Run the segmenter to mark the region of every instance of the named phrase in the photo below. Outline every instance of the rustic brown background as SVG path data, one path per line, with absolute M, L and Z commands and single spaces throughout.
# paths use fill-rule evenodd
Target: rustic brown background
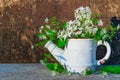
M 23 62 L 39 62 L 44 57 L 43 55 L 46 50 L 39 48 L 41 47 L 37 48 L 31 49 L 31 46 L 35 44 L 38 40 L 36 36 L 36 35 L 38 32 L 39 27 L 43 24 L 44 20 L 46 17 L 50 18 L 54 16 L 58 16 L 57 17 L 60 21 L 64 21 L 72 19 L 74 19 L 74 15 L 73 14 L 75 9 L 79 7 L 80 6 L 90 6 L 94 14 L 97 16 L 97 14 L 102 13 L 102 19 L 105 21 L 104 24 L 106 26 L 111 23 L 111 17 L 118 16 L 116 17 L 120 17 L 120 0 L 0 0 L 0 62 L 3 63 L 8 62 L 6 63 L 15 62 Z M 117 63 L 119 64 L 120 60 L 120 44 L 119 40 L 117 40 L 111 43 L 112 49 L 112 55 L 108 62 L 106 63 L 110 64 Z M 99 51 L 97 51 L 97 58 L 100 58 L 105 54 L 100 52 L 102 51 L 105 52 L 105 48 L 104 47 L 100 47 Z

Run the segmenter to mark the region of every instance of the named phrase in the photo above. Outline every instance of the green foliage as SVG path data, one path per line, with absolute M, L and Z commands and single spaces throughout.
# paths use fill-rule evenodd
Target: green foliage
M 39 34 L 37 34 L 37 37 L 41 40 L 33 46 L 37 47 L 40 46 L 44 46 L 47 42 L 48 41 L 50 40 L 54 42 L 59 44 L 59 47 L 63 47 L 65 45 L 66 41 L 64 41 L 57 39 L 57 35 L 60 29 L 62 29 L 66 27 L 66 22 L 65 22 L 61 24 L 60 25 L 60 21 L 58 21 L 56 17 L 54 17 L 50 19 L 47 18 L 45 21 L 45 25 L 40 27 L 39 32 Z M 60 44 L 61 43 L 63 44 Z
M 46 67 L 50 70 L 55 72 L 60 73 L 66 72 L 66 68 L 65 70 L 62 65 L 59 63 L 54 62 L 56 63 L 48 63 L 48 62 L 52 57 L 52 55 L 47 53 L 46 55 L 45 53 L 45 57 L 42 61 Z
M 109 38 L 111 42 L 112 40 L 115 36 L 118 29 L 117 28 L 119 27 L 113 27 L 111 24 L 109 31 L 109 36 L 110 34 Z
M 44 64 L 48 63 L 49 59 L 53 57 L 52 56 L 50 53 L 47 53 L 43 55 L 45 56 L 43 60 L 42 60 Z
M 102 13 L 100 11 L 97 16 L 100 17 L 102 17 Z
M 94 71 L 90 70 L 86 70 L 82 72 L 81 71 L 80 75 L 90 75 L 94 73 Z
M 60 24 L 60 23 L 57 19 L 57 17 L 53 17 L 52 20 L 52 25 L 54 25 L 57 26 L 55 25 L 59 26 Z
M 100 71 L 104 72 L 116 74 L 120 74 L 120 66 L 107 66 L 105 67 Z
M 48 38 L 52 41 L 56 40 L 55 39 L 54 34 L 55 36 L 55 32 L 51 29 L 50 29 L 47 35 L 48 36 L 50 37 Z
M 68 42 L 68 40 L 65 40 L 65 41 L 61 39 L 58 39 L 58 47 L 64 47 Z
M 98 40 L 102 40 L 104 42 L 108 37 L 108 30 L 106 28 L 102 29 L 98 28 L 98 30 L 96 34 L 96 36 L 94 36 L 94 39 L 98 41 Z
M 49 63 L 51 64 L 46 64 L 46 66 L 49 70 L 60 73 L 66 72 L 66 68 L 65 70 L 62 65 L 58 63 Z
M 61 28 L 66 28 L 66 24 L 67 25 L 65 21 L 62 26 L 61 24 Z
M 95 73 L 91 70 L 86 70 L 86 73 L 84 74 L 89 75 Z

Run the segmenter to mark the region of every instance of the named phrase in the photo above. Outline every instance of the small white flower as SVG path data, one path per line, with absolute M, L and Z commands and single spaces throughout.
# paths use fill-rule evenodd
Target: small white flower
M 57 73 L 54 71 L 52 71 L 52 76 L 55 76 Z
M 45 27 L 43 26 L 39 27 L 42 29 Z
M 81 37 L 85 37 L 85 34 L 83 33 L 82 32 Z
M 93 35 L 97 33 L 96 32 L 98 31 L 98 28 L 93 28 L 93 32 L 92 30 Z
M 49 20 L 46 16 L 45 22 L 48 23 Z
M 63 38 L 65 41 L 67 39 L 67 35 L 64 35 Z
M 108 33 L 107 32 L 106 28 L 104 28 L 102 32 L 104 34 Z
M 57 38 L 62 38 L 63 36 L 64 31 L 59 31 L 58 34 Z
M 34 47 L 35 46 L 31 45 L 31 49 L 34 49 Z
M 48 32 L 44 32 L 48 35 L 51 33 Z
M 82 31 L 78 31 L 73 34 L 76 36 L 81 35 Z
M 41 40 L 47 39 L 45 35 L 43 35 L 38 38 Z
M 42 31 L 43 30 L 39 29 L 39 33 L 42 33 Z
M 84 21 L 84 25 L 86 26 L 87 25 L 92 25 L 93 24 L 92 20 L 88 19 Z
M 42 28 L 43 30 L 44 26 L 41 26 L 39 29 L 39 33 L 42 33 Z
M 71 26 L 73 23 L 73 21 L 71 20 L 67 22 L 67 26 Z
M 51 30 L 55 33 L 57 31 L 53 30 Z
M 50 26 L 48 25 L 45 26 L 47 27 L 45 28 L 50 29 Z
M 71 37 L 71 34 L 73 33 L 68 32 L 67 35 L 67 37 Z
M 42 65 L 46 65 L 45 64 L 43 60 L 40 60 L 40 62 Z
M 81 27 L 79 28 L 77 29 L 79 30 L 83 30 L 83 28 Z
M 120 28 L 120 24 L 118 24 L 117 29 L 118 31 Z
M 103 21 L 101 20 L 98 21 L 98 26 L 103 26 Z
M 80 26 L 80 21 L 78 20 L 74 20 L 73 22 L 75 26 Z

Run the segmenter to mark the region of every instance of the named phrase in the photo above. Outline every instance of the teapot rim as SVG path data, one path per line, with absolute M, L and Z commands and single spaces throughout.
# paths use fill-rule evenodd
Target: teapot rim
M 95 40 L 93 39 L 89 39 L 91 38 L 85 39 L 87 38 L 83 39 L 75 39 L 73 38 L 68 40 Z

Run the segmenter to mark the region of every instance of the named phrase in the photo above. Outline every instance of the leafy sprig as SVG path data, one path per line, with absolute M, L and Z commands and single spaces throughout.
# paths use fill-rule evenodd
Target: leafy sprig
M 63 67 L 60 63 L 55 62 L 53 63 L 49 63 L 48 61 L 53 58 L 51 54 L 47 53 L 46 53 L 44 58 L 41 62 L 43 63 L 41 64 L 44 64 L 48 69 L 57 73 L 66 73 L 68 71 L 64 68 Z

